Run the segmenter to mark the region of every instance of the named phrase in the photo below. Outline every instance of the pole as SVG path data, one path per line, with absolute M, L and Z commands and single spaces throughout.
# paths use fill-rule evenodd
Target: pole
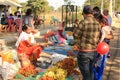
M 66 23 L 66 30 L 68 26 L 67 27 L 68 19 L 67 21 L 68 17 L 67 19 L 68 9 L 68 5 L 66 5 L 66 21 L 65 19 Z
M 63 9 L 64 5 L 62 5 L 62 23 L 63 21 L 63 11 L 64 13 Z
M 77 12 L 78 6 L 76 6 L 76 20 L 77 18 L 77 14 L 78 10 Z
M 70 10 L 72 11 L 72 27 L 73 27 L 73 22 L 74 24 L 73 18 L 76 18 L 74 17 L 73 16 L 74 16 L 73 13 L 74 10 Z
M 112 15 L 112 6 L 113 8 L 112 4 L 112 0 L 110 0 L 110 6 L 109 4 L 110 12 L 109 10 L 111 17 Z
M 115 2 L 117 1 L 114 0 L 114 13 L 115 11 Z
M 103 11 L 103 0 L 101 0 L 101 14 Z

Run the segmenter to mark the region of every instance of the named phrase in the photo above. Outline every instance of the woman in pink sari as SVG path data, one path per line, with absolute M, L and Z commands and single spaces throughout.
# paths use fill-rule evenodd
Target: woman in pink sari
M 60 23 L 58 28 L 57 35 L 59 42 L 60 43 L 65 43 L 67 38 L 66 38 L 65 34 L 64 25 L 66 23 L 63 22 L 61 23 Z

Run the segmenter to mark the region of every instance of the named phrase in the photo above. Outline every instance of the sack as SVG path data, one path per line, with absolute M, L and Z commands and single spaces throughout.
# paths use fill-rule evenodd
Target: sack
M 17 68 L 15 64 L 11 64 L 7 62 L 4 62 L 2 67 L 6 70 L 4 70 L 2 75 L 4 79 L 5 80 L 11 79 L 12 80 L 17 73 L 19 69 L 20 68 Z

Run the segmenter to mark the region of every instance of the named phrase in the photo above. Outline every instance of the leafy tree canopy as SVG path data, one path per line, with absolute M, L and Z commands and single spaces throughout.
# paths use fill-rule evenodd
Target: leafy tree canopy
M 34 14 L 36 15 L 44 12 L 49 8 L 50 8 L 48 5 L 48 4 L 47 0 L 28 0 L 27 7 L 31 8 L 32 9 Z
M 101 2 L 102 0 L 86 0 L 85 4 L 83 5 L 89 4 L 93 6 L 93 7 L 96 6 L 100 7 L 101 9 Z M 113 1 L 112 5 L 113 7 L 113 11 L 115 11 L 120 10 L 120 6 L 119 3 L 120 5 L 120 0 L 111 0 Z M 110 0 L 103 0 L 103 5 L 103 9 L 109 9 Z

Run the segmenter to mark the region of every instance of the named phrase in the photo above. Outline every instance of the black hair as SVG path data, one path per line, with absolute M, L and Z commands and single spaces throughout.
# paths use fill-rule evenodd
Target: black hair
M 5 15 L 2 15 L 3 18 Z
M 102 20 L 101 18 L 99 22 L 104 24 L 108 24 L 107 20 L 104 18 L 102 18 Z
M 63 21 L 62 23 L 62 27 L 64 27 L 65 26 L 65 22 Z
M 21 15 L 18 15 L 18 18 L 21 18 Z
M 83 12 L 85 14 L 92 14 L 93 12 L 93 10 L 91 6 L 90 5 L 86 5 L 85 7 L 84 5 Z
M 23 25 L 22 28 L 23 32 L 24 31 L 28 29 L 28 26 L 27 25 Z
M 100 16 L 101 16 L 101 9 L 100 11 L 99 7 L 95 6 L 93 9 L 93 15 L 96 19 L 97 18 Z
M 96 5 L 93 9 L 93 11 L 98 12 L 100 13 L 101 11 L 99 7 L 97 6 Z
M 98 20 L 102 18 L 103 18 L 102 14 L 94 14 L 95 19 L 99 19 Z
M 32 9 L 27 9 L 26 14 L 26 16 L 28 16 L 32 13 Z
M 100 23 L 107 24 L 108 23 L 107 19 L 104 18 L 103 15 L 100 15 L 96 18 L 98 19 Z
M 14 15 L 17 16 L 17 12 L 15 12 Z
M 11 16 L 13 16 L 12 12 L 10 15 Z

